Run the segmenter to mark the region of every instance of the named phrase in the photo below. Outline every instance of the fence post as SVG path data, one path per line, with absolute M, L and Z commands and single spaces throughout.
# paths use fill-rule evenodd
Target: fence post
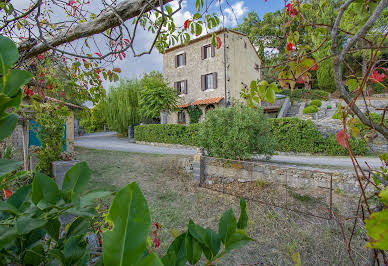
M 198 152 L 194 155 L 193 168 L 193 181 L 199 184 L 202 184 L 204 181 L 204 166 L 205 168 L 204 161 L 204 151 L 202 148 L 198 148 L 197 151 Z

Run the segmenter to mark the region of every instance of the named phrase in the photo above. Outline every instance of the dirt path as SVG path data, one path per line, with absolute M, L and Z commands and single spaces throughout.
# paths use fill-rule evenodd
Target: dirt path
M 78 148 L 79 159 L 87 161 L 92 171 L 91 188 L 109 188 L 116 190 L 129 183 L 134 181 L 138 183 L 148 201 L 153 222 L 157 222 L 162 225 L 161 240 L 161 247 L 157 252 L 164 255 L 173 238 L 170 232 L 174 230 L 183 231 L 190 217 L 198 224 L 217 230 L 218 226 L 218 220 L 224 211 L 230 208 L 234 209 L 236 216 L 239 215 L 239 198 L 225 195 L 202 188 L 190 182 L 189 178 L 173 169 L 173 162 L 179 157 L 174 155 L 158 155 L 120 152 L 116 151 L 101 151 Z M 247 205 L 249 218 L 248 235 L 257 241 L 245 247 L 224 257 L 217 265 L 240 265 L 244 264 L 267 265 L 292 265 L 291 255 L 295 252 L 299 252 L 302 260 L 302 265 L 350 265 L 338 226 L 333 222 L 306 216 L 274 207 L 269 207 L 248 201 Z M 366 250 L 362 247 L 364 243 L 362 239 L 365 233 L 359 229 L 353 241 L 356 253 L 356 261 L 361 265 L 365 264 Z M 279 195 L 271 195 L 275 198 Z

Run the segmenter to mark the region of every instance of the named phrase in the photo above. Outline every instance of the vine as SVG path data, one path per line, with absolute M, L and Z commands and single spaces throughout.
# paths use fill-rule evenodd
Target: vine
M 203 111 L 199 108 L 196 106 L 189 106 L 187 110 L 189 114 L 190 122 L 190 124 L 197 123 L 198 123 L 203 113 Z

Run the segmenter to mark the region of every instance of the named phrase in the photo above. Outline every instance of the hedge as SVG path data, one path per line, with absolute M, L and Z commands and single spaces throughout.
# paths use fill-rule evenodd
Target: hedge
M 346 156 L 348 151 L 336 143 L 335 134 L 328 137 L 323 136 L 316 127 L 311 120 L 304 120 L 292 118 L 282 118 L 270 119 L 271 123 L 271 129 L 276 141 L 275 150 L 283 152 L 297 152 L 319 153 L 329 155 L 341 155 Z M 199 133 L 200 124 L 183 125 L 171 124 L 154 124 L 152 125 L 143 125 L 135 127 L 135 140 L 140 141 L 188 145 L 195 146 L 199 146 L 197 137 Z M 364 155 L 368 154 L 367 144 L 362 140 L 351 137 L 350 143 L 356 155 Z
M 310 114 L 318 112 L 318 107 L 314 105 L 312 105 L 305 107 L 303 110 L 303 114 Z
M 152 142 L 174 144 L 189 145 L 194 146 L 198 146 L 198 140 L 197 138 L 199 130 L 200 124 L 181 125 L 179 124 L 152 124 L 148 125 L 141 125 L 135 127 L 135 140 L 138 141 Z
M 313 100 L 315 99 L 327 101 L 329 96 L 329 93 L 325 91 L 316 89 L 307 90 L 305 89 L 295 89 L 292 91 L 289 89 L 284 89 L 279 93 L 288 96 L 292 101 L 309 100 Z

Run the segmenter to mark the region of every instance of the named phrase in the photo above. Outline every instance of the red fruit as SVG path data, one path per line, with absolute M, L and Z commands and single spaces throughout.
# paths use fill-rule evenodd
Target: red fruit
M 39 54 L 41 55 L 38 55 L 39 60 L 43 60 L 44 59 L 44 55 L 43 54 Z
M 184 29 L 187 30 L 189 25 L 189 19 L 187 19 L 184 23 Z
M 292 17 L 296 17 L 297 13 L 298 14 L 297 10 L 293 7 L 291 3 L 290 3 L 286 5 L 287 11 L 286 11 L 288 15 L 290 15 Z
M 220 49 L 222 45 L 222 41 L 220 37 L 217 36 L 216 38 L 217 44 L 217 49 Z
M 371 75 L 369 79 L 372 83 L 375 83 L 384 81 L 384 80 L 386 76 L 384 73 L 382 73 L 380 74 L 376 69 Z
M 82 59 L 82 60 L 85 64 L 86 60 L 83 58 Z
M 287 45 L 287 49 L 288 51 L 292 51 L 293 47 L 293 45 L 290 41 Z
M 336 140 L 338 144 L 345 148 L 347 147 L 347 139 L 349 139 L 350 138 L 344 130 L 339 131 L 336 135 Z
M 8 199 L 13 193 L 11 190 L 7 189 L 3 189 L 4 197 L 6 199 Z
M 64 92 L 60 92 L 60 95 L 63 96 L 66 94 Z

